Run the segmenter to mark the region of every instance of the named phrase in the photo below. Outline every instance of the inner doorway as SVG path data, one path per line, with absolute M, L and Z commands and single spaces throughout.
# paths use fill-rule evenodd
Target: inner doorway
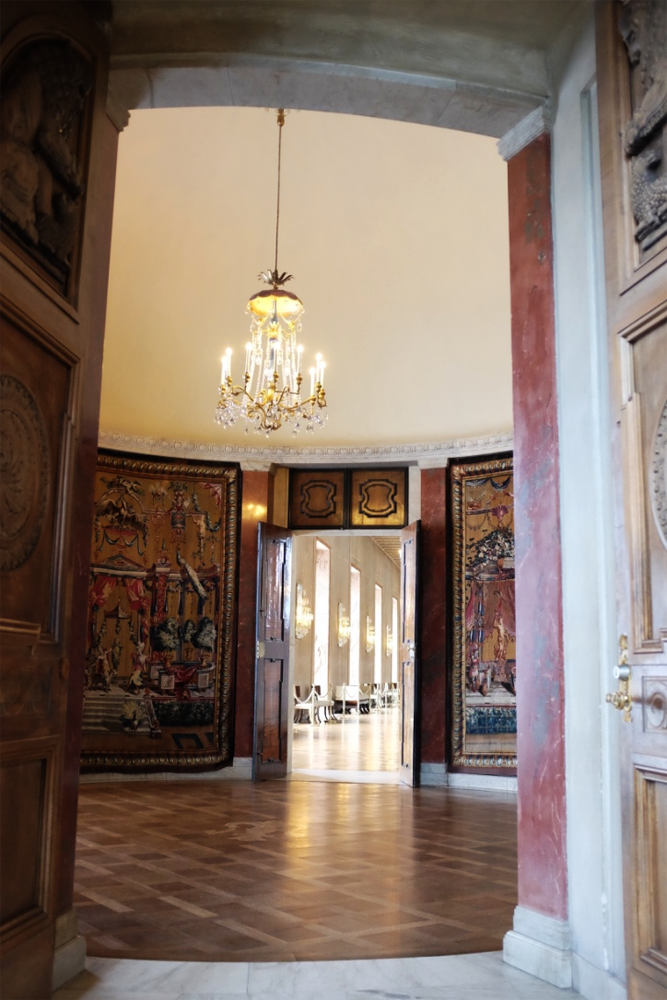
M 398 668 L 400 647 L 401 595 L 401 541 L 398 532 L 378 536 L 324 532 L 314 535 L 302 533 L 293 535 L 293 589 L 306 597 L 307 609 L 301 596 L 301 618 L 293 625 L 293 666 L 295 709 L 291 725 L 291 771 L 293 779 L 398 783 L 401 760 L 401 703 Z M 328 666 L 327 680 L 324 684 L 321 664 L 325 658 Z M 312 617 L 312 629 L 307 631 L 308 616 Z

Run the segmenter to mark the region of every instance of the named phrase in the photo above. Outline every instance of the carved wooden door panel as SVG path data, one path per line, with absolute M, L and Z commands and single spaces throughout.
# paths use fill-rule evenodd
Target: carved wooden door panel
M 287 771 L 287 742 L 288 714 L 292 709 L 289 687 L 290 574 L 291 568 L 291 535 L 288 531 L 261 523 L 257 526 L 259 531 L 258 560 L 257 647 L 256 651 L 253 780 L 259 780 L 285 776 Z
M 2 823 L 0 831 L 0 979 L 3 995 L 14 1000 L 51 997 L 55 945 L 76 938 L 72 904 L 81 707 L 83 691 L 88 552 L 92 518 L 92 495 L 117 132 L 106 119 L 107 43 L 104 34 L 79 4 L 3 3 L 1 137 L 4 165 L 0 182 L 0 638 L 0 792 Z
M 632 1 L 624 5 L 609 2 L 599 5 L 597 13 L 597 58 L 607 297 L 615 424 L 615 467 L 621 471 L 615 497 L 618 532 L 617 565 L 619 576 L 619 661 L 616 690 L 610 696 L 627 721 L 620 722 L 623 762 L 624 879 L 628 989 L 629 1000 L 665 1000 L 667 993 L 667 7 L 662 0 L 640 4 Z
M 417 691 L 418 675 L 418 622 L 417 617 L 418 599 L 419 543 L 420 522 L 415 522 L 401 531 L 401 608 L 400 679 L 401 701 L 401 747 L 400 782 L 412 786 L 418 785 L 418 746 L 416 736 L 418 728 L 415 716 L 418 703 Z

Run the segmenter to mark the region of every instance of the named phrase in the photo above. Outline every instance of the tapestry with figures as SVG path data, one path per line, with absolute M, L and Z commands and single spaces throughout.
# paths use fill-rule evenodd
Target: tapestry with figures
M 512 769 L 516 768 L 516 653 L 513 474 L 511 458 L 453 465 L 451 481 L 453 532 L 454 667 L 453 672 L 452 764 L 461 768 Z
M 88 610 L 88 637 L 84 698 L 82 764 L 86 769 L 159 769 L 219 765 L 231 762 L 233 635 L 236 572 L 238 468 L 99 453 L 97 471 Z

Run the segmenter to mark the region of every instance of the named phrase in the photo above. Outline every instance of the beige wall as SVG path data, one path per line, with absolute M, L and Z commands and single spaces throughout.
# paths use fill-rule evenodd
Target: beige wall
M 438 442 L 512 430 L 512 416 L 507 199 L 507 169 L 492 138 L 406 122 L 302 111 L 288 114 L 283 136 L 279 268 L 296 276 L 288 287 L 303 299 L 305 310 L 302 336 L 308 367 L 319 350 L 327 361 L 328 422 L 310 438 L 282 429 L 270 435 L 270 446 L 342 446 Z M 238 380 L 249 332 L 246 302 L 261 286 L 257 272 L 274 265 L 277 134 L 275 115 L 262 109 L 206 107 L 135 111 L 120 139 L 101 403 L 101 427 L 107 431 L 182 442 L 266 446 L 264 436 L 246 436 L 242 425 L 224 431 L 214 423 L 221 357 L 228 345 L 235 351 L 233 373 Z
M 367 614 L 374 622 L 375 614 L 375 584 L 383 587 L 383 621 L 375 642 L 382 642 L 382 682 L 391 680 L 391 658 L 384 655 L 386 626 L 391 624 L 391 597 L 400 598 L 400 571 L 371 538 L 360 536 L 322 536 L 318 539 L 329 547 L 331 555 L 330 604 L 329 683 L 334 686 L 347 682 L 350 644 L 339 648 L 337 640 L 337 609 L 340 601 L 349 615 L 350 607 L 350 565 L 355 566 L 361 572 L 361 592 L 360 683 L 368 683 L 374 680 L 374 651 L 366 652 L 365 627 Z M 315 547 L 318 536 L 294 536 L 293 563 L 293 589 L 298 582 L 305 588 L 313 612 L 315 609 Z M 312 684 L 314 652 L 314 629 L 304 639 L 295 639 L 294 670 L 294 683 L 306 694 Z

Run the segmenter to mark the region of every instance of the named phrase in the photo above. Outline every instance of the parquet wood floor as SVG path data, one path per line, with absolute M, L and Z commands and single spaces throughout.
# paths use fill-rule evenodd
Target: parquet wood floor
M 265 782 L 197 781 L 86 784 L 81 786 L 74 902 L 90 955 L 180 961 L 273 961 L 378 958 L 456 954 L 500 950 L 516 904 L 516 803 L 508 794 L 432 788 L 413 790 L 397 785 L 289 781 Z

